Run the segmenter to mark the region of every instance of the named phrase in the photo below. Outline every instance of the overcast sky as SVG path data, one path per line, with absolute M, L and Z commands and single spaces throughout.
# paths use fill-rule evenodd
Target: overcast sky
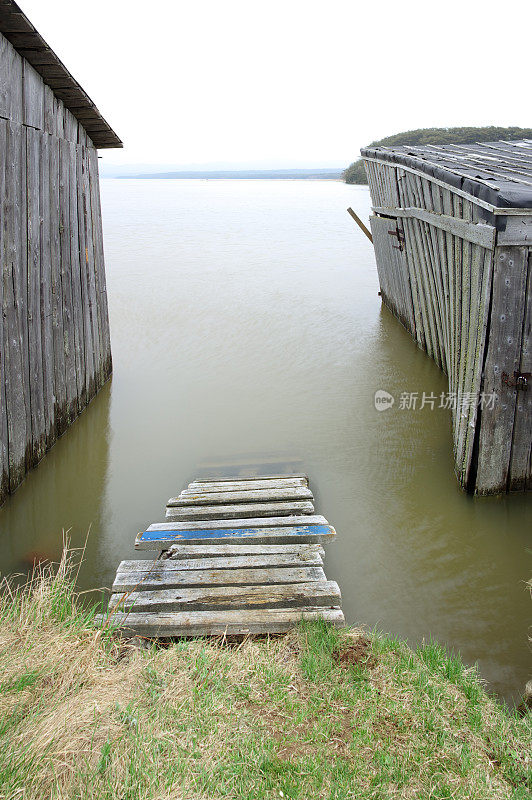
M 18 0 L 21 7 L 93 100 L 124 142 L 124 150 L 101 151 L 106 163 L 196 166 L 344 166 L 356 157 L 361 146 L 391 133 L 420 127 L 494 124 L 532 126 L 532 113 L 526 81 L 530 66 L 530 49 L 526 41 L 532 15 L 529 2 L 400 2 L 358 3 L 354 0 L 267 0 L 141 0 L 92 0 L 89 4 L 71 0 Z

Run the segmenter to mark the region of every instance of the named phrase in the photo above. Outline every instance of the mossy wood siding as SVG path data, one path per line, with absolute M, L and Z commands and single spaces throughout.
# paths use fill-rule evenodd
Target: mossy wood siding
M 2 309 L 0 336 L 0 503 L 13 491 L 91 400 L 112 373 L 100 206 L 97 151 L 83 127 L 33 68 L 0 33 L 0 246 L 1 260 L 0 301 Z

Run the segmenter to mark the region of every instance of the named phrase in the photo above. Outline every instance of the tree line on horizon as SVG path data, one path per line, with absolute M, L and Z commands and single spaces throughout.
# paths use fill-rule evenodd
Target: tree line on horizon
M 368 147 L 385 146 L 389 147 L 407 145 L 425 146 L 431 144 L 472 144 L 480 142 L 504 140 L 511 141 L 526 138 L 532 138 L 532 129 L 516 127 L 504 127 L 489 126 L 483 127 L 426 128 L 403 132 L 392 135 L 371 143 Z M 360 158 L 343 171 L 344 181 L 349 184 L 367 184 L 367 178 L 362 158 Z

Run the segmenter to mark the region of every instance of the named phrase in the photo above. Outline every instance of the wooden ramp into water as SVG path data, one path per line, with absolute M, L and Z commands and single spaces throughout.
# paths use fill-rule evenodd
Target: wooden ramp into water
M 166 508 L 166 522 L 152 524 L 137 536 L 135 547 L 140 550 L 159 550 L 156 560 L 123 560 L 117 570 L 106 620 L 139 635 L 153 637 L 171 637 L 284 633 L 303 619 L 323 619 L 337 626 L 346 624 L 340 605 L 341 597 L 337 583 L 327 580 L 323 567 L 324 545 L 336 538 L 336 532 L 323 516 L 314 514 L 313 498 L 306 475 L 247 478 L 228 478 L 194 481 L 176 497 L 170 498 Z

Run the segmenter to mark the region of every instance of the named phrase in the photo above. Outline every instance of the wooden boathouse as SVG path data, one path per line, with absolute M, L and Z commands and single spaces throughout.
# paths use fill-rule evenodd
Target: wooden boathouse
M 97 149 L 123 146 L 91 100 L 13 0 L 0 0 L 0 250 L 1 254 L 0 299 L 2 310 L 0 329 L 0 503 L 11 493 L 91 400 L 112 373 L 101 220 Z
M 480 494 L 493 494 L 532 488 L 532 357 L 531 346 L 532 294 L 532 140 L 483 144 L 361 149 L 372 198 L 371 225 L 382 297 L 385 304 L 448 376 L 456 474 L 463 489 Z

